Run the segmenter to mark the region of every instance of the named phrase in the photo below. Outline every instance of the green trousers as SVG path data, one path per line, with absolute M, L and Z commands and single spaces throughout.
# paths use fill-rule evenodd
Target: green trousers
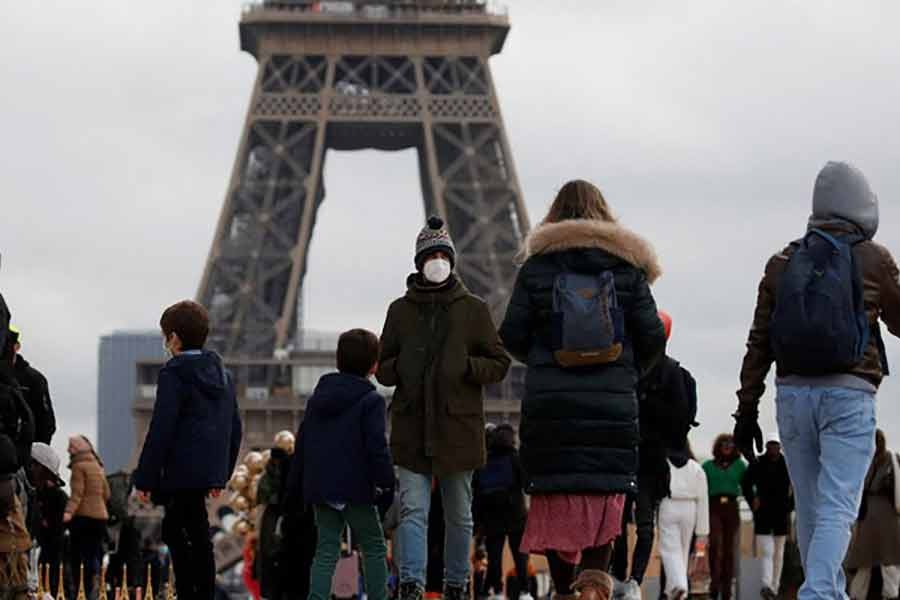
M 347 505 L 341 512 L 327 505 L 315 505 L 316 522 L 318 529 L 318 542 L 311 572 L 310 591 L 309 600 L 330 600 L 334 574 L 340 555 L 342 534 L 346 525 L 350 526 L 353 542 L 360 547 L 363 557 L 364 579 L 369 600 L 386 600 L 388 573 L 386 556 L 387 548 L 377 509 L 372 505 Z

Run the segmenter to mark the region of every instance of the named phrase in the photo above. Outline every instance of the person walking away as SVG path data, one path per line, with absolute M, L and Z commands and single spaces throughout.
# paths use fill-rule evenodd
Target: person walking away
M 710 531 L 708 483 L 705 471 L 695 459 L 686 440 L 681 448 L 667 451 L 667 462 L 670 469 L 670 495 L 661 501 L 659 509 L 659 549 L 664 570 L 666 574 L 665 595 L 669 600 L 685 600 L 689 594 L 688 567 L 693 543 L 696 552 L 705 549 Z
M 865 600 L 868 595 L 873 569 L 880 566 L 882 578 L 882 599 L 896 599 L 900 593 L 900 515 L 900 464 L 896 453 L 888 449 L 884 432 L 879 429 L 876 433 L 876 449 L 874 458 L 865 479 L 863 500 L 858 521 L 854 530 L 845 564 L 847 570 L 857 570 L 849 589 L 852 600 Z
M 20 385 L 15 376 L 14 364 L 15 354 L 15 340 L 7 328 L 4 347 L 0 347 L 0 433 L 8 435 L 16 446 L 19 469 L 16 475 L 17 488 L 16 492 L 19 497 L 26 515 L 29 503 L 26 467 L 30 461 L 31 447 L 35 437 L 35 427 L 34 416 L 22 393 Z
M 716 439 L 712 450 L 713 458 L 703 464 L 709 487 L 710 525 L 709 555 L 711 582 L 710 587 L 711 599 L 732 600 L 736 555 L 740 530 L 739 499 L 742 493 L 741 486 L 748 465 L 741 457 L 731 434 L 721 434 Z
M 77 435 L 70 438 L 68 449 L 70 460 L 69 468 L 71 472 L 70 483 L 71 494 L 63 516 L 63 522 L 68 525 L 71 543 L 70 565 L 73 573 L 79 573 L 83 565 L 85 581 L 85 592 L 90 598 L 95 586 L 95 578 L 99 573 L 104 551 L 104 544 L 108 519 L 107 502 L 110 497 L 110 491 L 101 461 L 89 440 L 85 436 Z
M 0 433 L 0 597 L 16 600 L 28 600 L 28 554 L 32 546 L 32 542 L 25 525 L 25 521 L 21 503 L 17 495 L 15 475 L 20 470 L 17 447 L 8 435 Z
M 616 221 L 599 189 L 584 180 L 564 184 L 543 221 L 527 238 L 513 294 L 500 333 L 505 344 L 514 357 L 527 365 L 525 397 L 522 404 L 521 455 L 531 502 L 521 553 L 546 554 L 558 597 L 571 598 L 578 591 L 582 600 L 605 600 L 611 596 L 613 580 L 608 573 L 614 539 L 620 534 L 626 493 L 637 492 L 638 404 L 635 383 L 650 372 L 664 354 L 665 332 L 649 287 L 662 273 L 651 245 Z M 583 568 L 576 582 L 575 575 L 578 564 Z
M 166 507 L 161 536 L 171 551 L 178 597 L 202 600 L 211 600 L 214 596 L 215 568 L 206 503 L 207 497 L 218 496 L 233 472 L 241 445 L 242 427 L 232 378 L 218 355 L 203 349 L 209 333 L 209 319 L 206 308 L 187 299 L 165 309 L 160 321 L 164 348 L 171 357 L 160 371 L 153 414 L 133 480 L 141 501 L 154 503 Z
M 900 335 L 900 273 L 890 252 L 872 240 L 878 228 L 878 201 L 863 173 L 847 163 L 830 162 L 818 173 L 813 194 L 813 208 L 806 235 L 769 259 L 759 290 L 756 309 L 742 366 L 735 434 L 743 450 L 752 454 L 753 444 L 761 452 L 762 436 L 758 423 L 758 403 L 765 390 L 765 379 L 773 362 L 777 365 L 776 396 L 778 427 L 795 494 L 798 540 L 806 578 L 798 598 L 844 597 L 845 579 L 841 566 L 849 544 L 851 527 L 857 517 L 865 478 L 875 450 L 875 399 L 878 387 L 888 371 L 878 319 L 882 318 L 893 335 Z
M 13 370 L 21 392 L 31 410 L 34 420 L 35 432 L 34 441 L 49 445 L 56 430 L 56 420 L 47 380 L 45 376 L 28 362 L 21 353 L 21 333 L 16 327 L 10 327 L 10 336 L 12 340 L 13 360 Z
M 428 516 L 430 512 L 432 479 L 436 477 L 442 498 L 445 524 L 445 600 L 460 600 L 467 594 L 471 568 L 469 559 L 472 540 L 472 472 L 486 463 L 485 439 L 484 387 L 504 380 L 511 361 L 500 341 L 487 303 L 470 293 L 455 272 L 456 254 L 452 239 L 441 218 L 431 217 L 417 238 L 414 261 L 417 271 L 407 278 L 407 294 L 390 305 L 383 329 L 377 381 L 386 386 L 396 386 L 392 404 L 391 451 L 398 467 L 401 521 L 395 537 L 399 543 L 398 562 L 400 573 L 401 600 L 421 600 L 426 585 Z
M 613 576 L 625 583 L 622 592 L 625 600 L 641 600 L 641 587 L 654 544 L 655 520 L 661 500 L 670 495 L 669 485 L 670 469 L 667 459 L 667 448 L 682 448 L 695 421 L 697 410 L 696 384 L 691 374 L 667 354 L 638 385 L 640 437 L 637 493 L 627 494 L 622 530 L 614 545 Z M 627 524 L 633 511 L 637 541 L 631 559 L 631 575 L 628 579 L 628 535 Z M 671 336 L 673 323 L 671 315 L 661 310 L 659 316 L 664 326 L 667 342 Z
M 377 505 L 377 498 L 382 493 L 391 493 L 395 480 L 390 452 L 387 445 L 385 401 L 368 379 L 378 368 L 379 339 L 374 333 L 359 328 L 342 333 L 338 342 L 337 357 L 338 373 L 323 375 L 308 402 L 302 430 L 298 438 L 298 447 L 303 457 L 302 486 L 305 502 L 314 507 L 318 532 L 318 542 L 312 568 L 310 600 L 330 600 L 333 580 L 341 549 L 342 534 L 349 524 L 354 543 L 360 547 L 363 555 L 367 598 L 374 600 L 385 600 L 388 580 L 386 544 Z M 300 467 L 292 479 L 292 485 L 299 485 Z
M 484 536 L 487 553 L 487 571 L 484 587 L 485 595 L 502 596 L 504 587 L 503 566 L 504 548 L 508 540 L 514 562 L 521 600 L 534 600 L 529 596 L 528 556 L 519 551 L 527 517 L 527 510 L 524 489 L 526 479 L 518 453 L 515 428 L 508 424 L 496 426 L 491 436 L 487 464 L 475 473 L 473 485 L 474 491 L 473 512 L 477 530 Z
M 793 497 L 789 475 L 778 435 L 772 432 L 766 440 L 766 451 L 759 459 L 750 464 L 743 478 L 742 485 L 743 494 L 753 513 L 756 544 L 762 556 L 762 565 L 761 594 L 764 600 L 775 600 L 779 592 L 786 542 L 791 526 L 791 514 L 793 510 Z
M 310 593 L 310 581 L 312 567 L 318 541 L 314 510 L 304 500 L 303 482 L 304 456 L 303 448 L 298 443 L 302 439 L 303 423 L 300 427 L 295 437 L 294 451 L 291 458 L 282 507 L 282 549 L 278 557 L 285 567 L 291 569 L 290 576 L 283 580 L 282 600 L 308 600 Z
M 50 567 L 51 590 L 58 590 L 59 568 L 62 563 L 65 538 L 64 516 L 69 499 L 64 489 L 65 483 L 59 475 L 61 460 L 52 447 L 37 441 L 32 447 L 32 457 L 29 476 L 31 484 L 35 491 L 35 499 L 32 509 L 33 514 L 31 519 L 34 524 L 32 535 L 40 550 L 40 563 Z

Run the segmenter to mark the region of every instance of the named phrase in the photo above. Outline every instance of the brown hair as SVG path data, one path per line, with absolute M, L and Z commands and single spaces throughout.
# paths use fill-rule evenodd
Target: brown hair
M 584 180 L 574 180 L 568 182 L 560 189 L 543 222 L 548 223 L 554 223 L 574 219 L 586 219 L 616 222 L 602 193 L 596 186 Z
M 166 338 L 173 334 L 177 334 L 182 343 L 182 350 L 198 350 L 203 348 L 209 333 L 209 316 L 206 308 L 195 302 L 188 300 L 184 300 L 173 305 L 165 310 L 160 320 L 160 326 Z
M 724 433 L 717 436 L 714 442 L 712 452 L 714 460 L 719 461 L 725 458 L 722 451 L 725 444 L 730 443 L 734 446 L 734 451 L 729 459 L 735 462 L 740 456 L 740 452 L 735 443 L 735 439 L 732 434 Z
M 342 334 L 339 338 L 337 352 L 337 367 L 340 372 L 366 377 L 378 360 L 379 352 L 379 337 L 366 329 L 353 329 Z

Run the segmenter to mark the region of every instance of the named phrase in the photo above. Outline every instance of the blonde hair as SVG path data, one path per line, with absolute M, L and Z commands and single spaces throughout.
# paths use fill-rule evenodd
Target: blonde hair
M 562 186 L 542 223 L 556 223 L 567 220 L 578 219 L 597 220 L 609 222 L 616 222 L 601 191 L 593 184 L 584 180 L 572 180 Z

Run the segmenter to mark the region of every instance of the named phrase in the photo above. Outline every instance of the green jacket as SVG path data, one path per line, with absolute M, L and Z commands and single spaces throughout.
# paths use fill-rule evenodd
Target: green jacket
M 406 295 L 391 304 L 382 333 L 378 381 L 386 386 L 396 386 L 391 407 L 391 448 L 395 464 L 418 473 L 440 476 L 476 469 L 485 464 L 484 415 L 484 386 L 503 381 L 511 362 L 501 342 L 487 305 L 468 291 L 454 275 L 450 284 L 432 289 L 422 283 L 418 275 L 408 277 Z
M 703 468 L 706 474 L 710 496 L 731 496 L 736 498 L 742 495 L 741 483 L 747 470 L 747 463 L 738 457 L 727 469 L 723 469 L 713 460 L 709 460 L 703 463 Z

